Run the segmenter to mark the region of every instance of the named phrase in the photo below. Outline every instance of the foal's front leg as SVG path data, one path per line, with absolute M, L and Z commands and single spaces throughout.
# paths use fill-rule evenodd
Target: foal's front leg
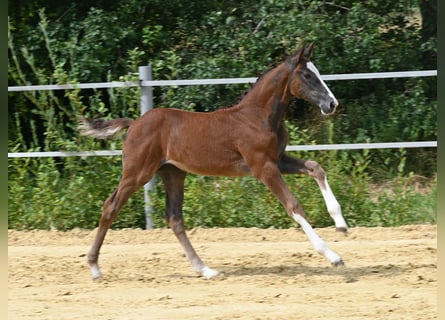
M 285 208 L 289 216 L 293 218 L 302 228 L 312 244 L 315 250 L 321 254 L 332 263 L 331 264 L 335 266 L 344 265 L 343 261 L 339 255 L 329 248 L 327 244 L 322 240 L 311 226 L 306 219 L 306 216 L 301 205 L 292 194 L 282 178 L 280 170 L 273 161 L 269 161 L 262 166 L 258 166 L 254 171 L 255 176 L 261 180 L 277 197 Z
M 282 174 L 305 174 L 313 177 L 318 184 L 330 215 L 335 222 L 336 230 L 346 234 L 348 227 L 346 222 L 343 217 L 341 207 L 331 189 L 328 182 L 325 170 L 315 161 L 304 160 L 291 157 L 284 153 L 279 162 L 279 167 Z

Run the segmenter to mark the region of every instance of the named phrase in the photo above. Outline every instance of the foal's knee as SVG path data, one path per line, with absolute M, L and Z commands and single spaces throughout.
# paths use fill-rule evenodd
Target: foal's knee
M 176 215 L 172 215 L 167 217 L 167 221 L 169 225 L 169 226 L 173 231 L 175 234 L 179 234 L 185 231 L 183 219 L 182 217 Z
M 297 201 L 296 203 L 291 203 L 286 205 L 286 210 L 289 216 L 293 219 L 295 219 L 294 217 L 296 214 L 307 220 L 307 217 L 301 204 Z
M 104 202 L 102 214 L 100 221 L 101 225 L 110 225 L 113 221 L 118 213 L 119 208 L 116 202 L 116 200 L 117 190 L 115 190 L 111 196 Z
M 109 206 L 104 205 L 104 209 L 102 215 L 100 219 L 100 225 L 109 227 L 112 223 L 117 214 L 115 210 Z
M 309 175 L 319 180 L 324 180 L 326 177 L 326 173 L 324 169 L 320 166 L 318 162 L 310 160 L 305 162 L 305 167 L 307 168 L 308 172 Z

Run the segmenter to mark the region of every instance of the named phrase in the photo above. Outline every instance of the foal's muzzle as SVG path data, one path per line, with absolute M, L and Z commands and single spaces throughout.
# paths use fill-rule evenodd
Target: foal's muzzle
M 331 100 L 327 103 L 324 103 L 320 105 L 321 113 L 327 115 L 335 112 L 336 108 L 338 105 L 339 104 L 337 100 Z

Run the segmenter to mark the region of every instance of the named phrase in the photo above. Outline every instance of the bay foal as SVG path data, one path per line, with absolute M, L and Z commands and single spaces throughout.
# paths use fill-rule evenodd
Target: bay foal
M 330 214 L 338 230 L 346 232 L 347 225 L 342 215 L 340 206 L 330 188 L 324 171 L 317 162 L 293 158 L 285 153 L 288 136 L 283 124 L 284 113 L 292 97 L 298 97 L 318 106 L 323 114 L 333 113 L 338 105 L 337 100 L 321 78 L 315 66 L 310 60 L 313 49 L 313 45 L 303 47 L 285 61 L 261 76 L 253 87 L 236 106 L 208 113 L 187 112 L 175 109 L 160 108 L 151 110 L 134 121 L 124 118 L 107 121 L 81 118 L 80 130 L 85 135 L 101 138 L 106 138 L 128 128 L 127 136 L 123 145 L 123 160 L 122 177 L 117 188 L 105 202 L 97 233 L 87 259 L 94 279 L 101 276 L 98 261 L 99 252 L 108 229 L 130 196 L 157 174 L 163 181 L 166 191 L 166 219 L 183 248 L 195 272 L 206 278 L 213 278 L 218 272 L 208 267 L 200 258 L 187 237 L 183 222 L 182 209 L 184 193 L 184 182 L 187 172 L 211 176 L 241 176 L 252 175 L 266 185 L 282 204 L 288 215 L 300 225 L 317 252 L 325 256 L 333 266 L 344 264 L 341 257 L 328 247 L 309 224 L 301 205 L 292 194 L 282 178 L 282 174 L 307 174 L 315 179 L 320 188 Z

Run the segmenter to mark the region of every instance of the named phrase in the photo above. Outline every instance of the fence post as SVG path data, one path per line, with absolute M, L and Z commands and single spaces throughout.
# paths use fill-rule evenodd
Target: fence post
M 146 225 L 146 229 L 153 229 L 152 215 L 153 211 L 152 207 L 151 202 L 150 192 L 153 192 L 155 184 L 155 177 L 153 177 L 148 183 L 144 185 L 144 205 Z M 140 99 L 141 107 L 141 115 L 153 108 L 153 90 L 151 86 L 141 86 L 141 95 Z M 152 80 L 152 71 L 151 66 L 141 66 L 138 68 L 139 73 L 139 77 L 140 81 L 148 81 Z

